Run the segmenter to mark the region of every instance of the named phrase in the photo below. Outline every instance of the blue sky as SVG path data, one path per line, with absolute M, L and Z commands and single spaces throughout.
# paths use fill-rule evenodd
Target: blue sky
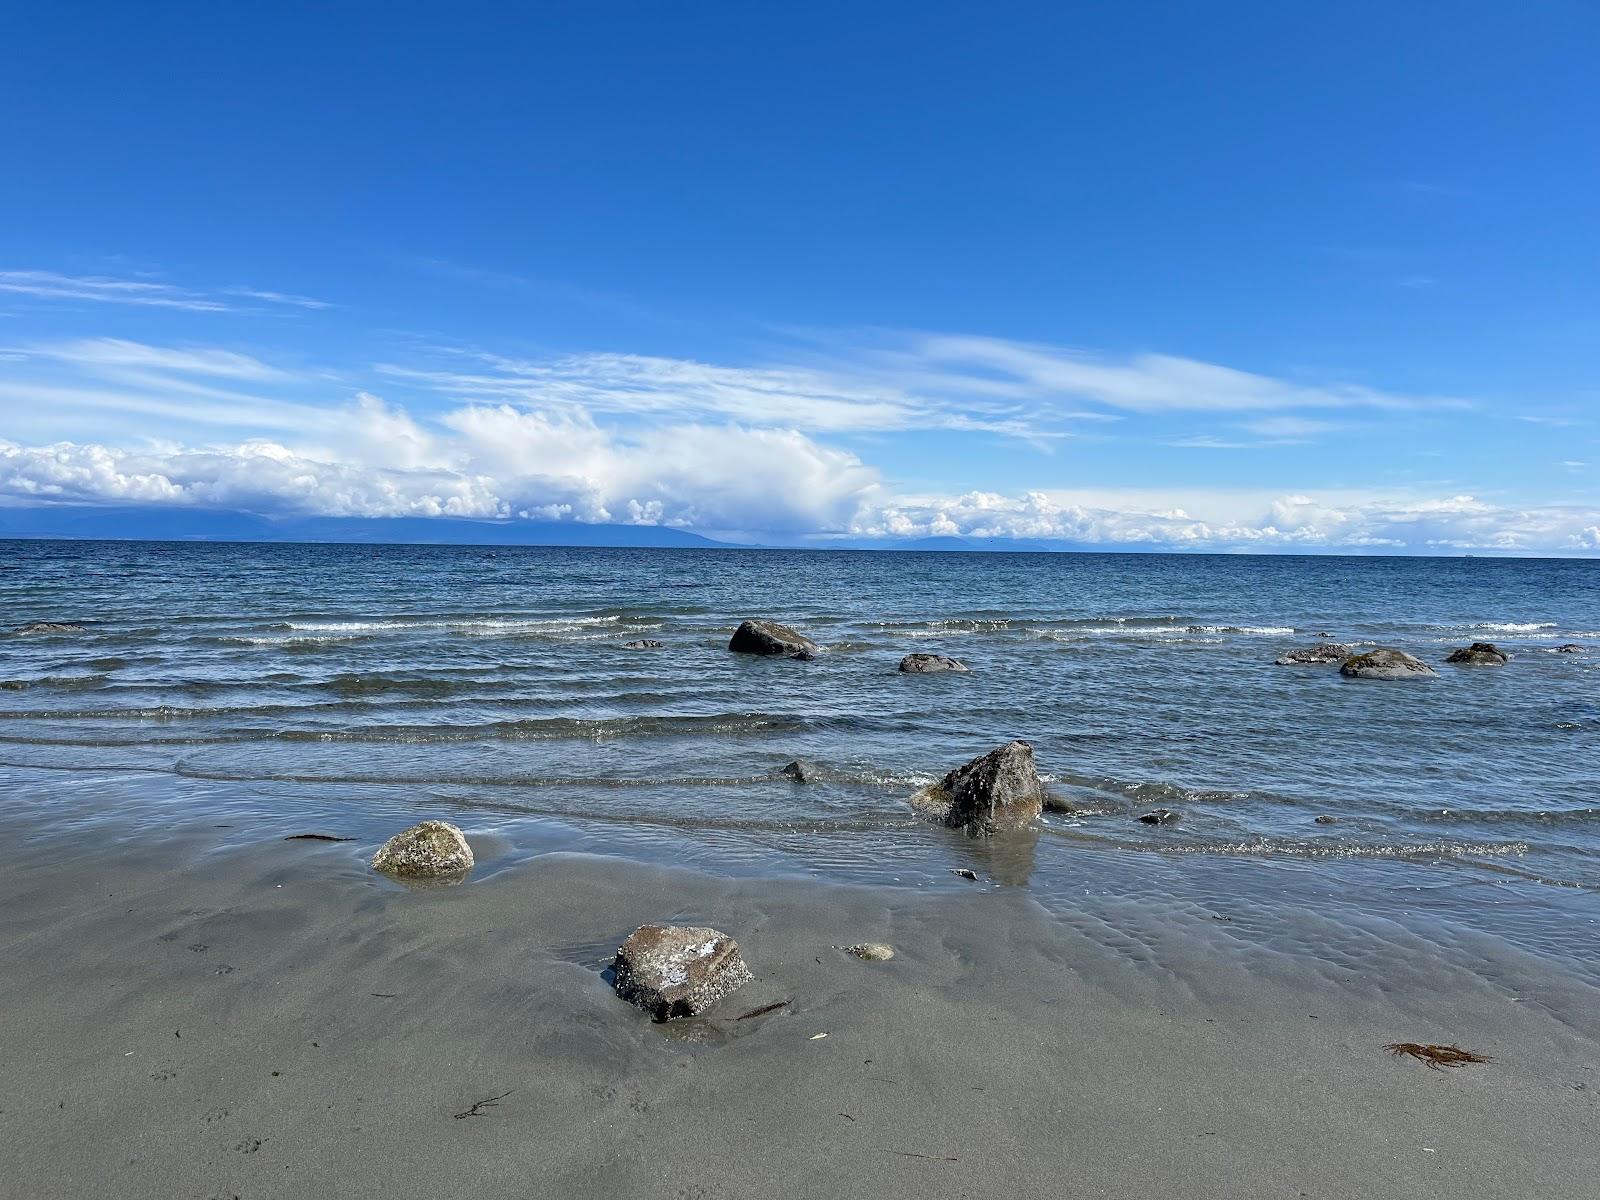
M 0 61 L 0 504 L 171 505 L 265 513 L 662 523 L 738 540 L 805 542 L 960 534 L 1183 549 L 1600 553 L 1600 157 L 1594 150 L 1600 10 L 1589 4 L 690 5 L 387 5 L 73 5 L 12 16 Z

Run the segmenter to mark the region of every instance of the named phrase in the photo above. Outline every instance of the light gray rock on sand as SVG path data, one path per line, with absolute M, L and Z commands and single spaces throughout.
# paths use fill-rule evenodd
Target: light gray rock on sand
M 1340 666 L 1340 673 L 1346 677 L 1382 680 L 1403 680 L 1436 677 L 1437 672 L 1413 656 L 1397 649 L 1381 648 L 1350 657 Z
M 698 1015 L 753 979 L 736 942 L 729 936 L 712 928 L 647 924 L 634 931 L 619 948 L 613 965 L 615 990 L 620 997 L 651 1013 L 656 1021 Z
M 1037 773 L 1031 744 L 1017 739 L 975 759 L 947 774 L 941 782 L 922 789 L 911 798 L 914 808 L 952 827 L 966 829 L 969 833 L 987 835 L 997 831 L 1026 828 L 1041 814 L 1046 791 Z
M 944 655 L 918 652 L 906 655 L 901 660 L 898 670 L 904 673 L 968 672 L 969 668 L 964 663 Z
M 1448 663 L 1462 665 L 1502 665 L 1509 661 L 1510 656 L 1496 647 L 1493 643 L 1475 642 L 1468 647 L 1455 650 L 1444 660 Z
M 804 660 L 814 659 L 820 650 L 815 642 L 789 627 L 768 620 L 750 619 L 741 623 L 730 639 L 729 651 L 767 656 L 781 656 Z
M 26 634 L 47 634 L 84 632 L 84 627 L 75 623 L 48 621 L 34 621 L 17 627 L 14 632 Z
M 1342 643 L 1326 642 L 1311 646 L 1290 651 L 1275 659 L 1275 665 L 1329 665 L 1338 663 L 1355 653 L 1355 647 Z
M 391 837 L 374 855 L 371 864 L 374 869 L 397 876 L 409 878 L 434 878 L 464 875 L 474 867 L 474 854 L 463 832 L 453 824 L 436 820 L 425 820 Z
M 859 959 L 866 961 L 887 961 L 895 956 L 894 948 L 886 943 L 867 942 L 854 945 L 847 948 L 847 953 Z

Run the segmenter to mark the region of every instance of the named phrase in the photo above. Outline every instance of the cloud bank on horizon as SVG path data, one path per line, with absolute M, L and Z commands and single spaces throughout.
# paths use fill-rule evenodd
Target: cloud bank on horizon
M 271 516 L 392 517 L 659 525 L 736 541 L 820 545 L 950 537 L 1141 549 L 1570 554 L 1600 553 L 1600 508 L 1577 503 L 1508 504 L 1447 487 L 1392 481 L 1382 465 L 1394 420 L 1440 426 L 1484 420 L 1470 399 L 1400 394 L 1341 382 L 1289 380 L 1167 354 L 1104 355 L 995 337 L 879 331 L 807 334 L 788 343 L 789 360 L 738 366 L 616 351 L 529 357 L 402 340 L 385 359 L 332 366 L 274 363 L 236 348 L 91 336 L 0 345 L 0 505 L 167 506 Z M 1351 471 L 1338 486 L 1275 488 L 1224 481 L 1203 486 L 1075 480 L 1073 459 L 1130 450 L 1130 442 L 1188 452 L 1281 453 L 1291 448 L 1377 468 Z M 186 311 L 213 312 L 222 292 L 51 275 L 47 299 L 147 305 L 149 296 L 185 298 Z M 887 441 L 909 441 L 936 462 L 942 488 L 903 480 L 873 458 Z M 327 306 L 308 298 L 234 287 L 242 302 L 288 303 L 310 313 Z M 1005 487 L 961 476 L 964 456 L 1001 464 Z M 45 272 L 6 272 L 0 278 L 38 280 Z M 1563 460 L 1570 475 L 1587 464 Z

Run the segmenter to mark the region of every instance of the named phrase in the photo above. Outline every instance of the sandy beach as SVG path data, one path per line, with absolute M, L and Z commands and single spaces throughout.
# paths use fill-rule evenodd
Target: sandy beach
M 593 1196 L 853 1196 L 1547 1197 L 1584 1195 L 1600 1164 L 1594 1130 L 1600 1061 L 1588 991 L 1519 995 L 1516 982 L 1448 967 L 1420 948 L 1303 971 L 1259 955 L 1221 954 L 1228 915 L 1131 910 L 1124 925 L 1053 919 L 1026 892 L 982 878 L 964 891 L 930 895 L 793 880 L 729 879 L 568 852 L 497 861 L 491 839 L 479 839 L 482 866 L 465 886 L 409 890 L 366 869 L 372 845 L 241 838 L 198 823 L 164 835 L 39 833 L 14 816 L 4 832 L 13 860 L 0 882 L 5 928 L 0 994 L 0 1173 L 16 1197 Z M 643 920 L 704 921 L 736 936 L 757 978 L 707 1017 L 658 1025 L 614 996 L 603 974 L 619 941 Z M 1385 1043 L 1455 1040 L 1495 1061 L 1445 1072 L 1387 1055 Z M 892 962 L 862 963 L 839 948 L 867 938 L 894 945 Z M 788 1007 L 740 1022 L 739 1014 L 783 999 Z

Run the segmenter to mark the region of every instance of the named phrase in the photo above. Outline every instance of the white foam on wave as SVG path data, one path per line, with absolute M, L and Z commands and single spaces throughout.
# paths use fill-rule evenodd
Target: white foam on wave
M 1486 622 L 1472 625 L 1467 628 L 1489 632 L 1510 633 L 1528 633 L 1558 628 L 1557 624 L 1553 622 L 1525 623 L 1502 623 Z
M 391 619 L 320 622 L 289 622 L 285 627 L 296 632 L 365 633 L 399 630 L 444 629 L 476 634 L 500 634 L 526 632 L 552 632 L 618 623 L 620 618 L 614 616 L 548 618 Z

